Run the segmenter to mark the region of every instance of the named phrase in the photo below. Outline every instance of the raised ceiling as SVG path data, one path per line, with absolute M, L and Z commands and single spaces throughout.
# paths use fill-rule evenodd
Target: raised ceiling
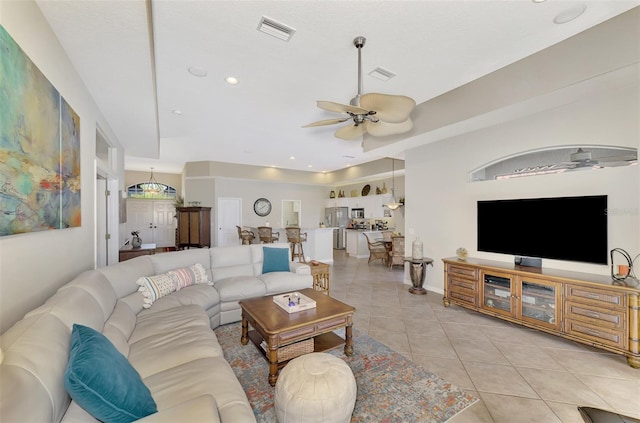
M 363 151 L 360 141 L 343 141 L 333 137 L 336 126 L 301 128 L 307 123 L 336 116 L 316 108 L 316 99 L 347 103 L 357 93 L 357 52 L 351 41 L 360 34 L 368 39 L 363 51 L 364 91 L 407 95 L 421 103 L 528 56 L 639 5 L 639 1 L 470 1 L 169 1 L 148 0 L 108 1 L 87 0 L 61 1 L 36 1 L 126 152 L 126 170 L 147 170 L 152 166 L 159 172 L 181 172 L 185 162 L 207 160 L 311 171 L 330 171 L 388 156 L 403 158 L 403 151 L 392 147 Z M 263 15 L 296 29 L 288 43 L 256 30 Z M 397 74 L 386 83 L 367 74 L 377 66 Z M 558 25 L 554 21 L 587 5 L 583 14 L 573 21 Z M 206 77 L 196 77 L 187 70 L 192 66 L 206 71 Z M 230 85 L 224 81 L 229 75 L 237 78 L 240 84 Z

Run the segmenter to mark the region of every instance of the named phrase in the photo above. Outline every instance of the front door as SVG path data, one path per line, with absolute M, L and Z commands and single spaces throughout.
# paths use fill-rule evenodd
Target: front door
M 175 246 L 175 231 L 176 223 L 174 218 L 175 214 L 175 208 L 172 201 L 168 200 L 141 200 L 127 199 L 127 227 L 128 225 L 127 237 L 131 237 L 130 234 L 133 231 L 139 231 L 139 235 L 143 243 L 155 243 L 157 247 L 164 247 Z
M 242 226 L 241 217 L 241 212 L 242 200 L 239 198 L 218 198 L 218 205 L 217 222 L 218 226 L 217 243 L 218 246 L 226 246 L 237 245 L 241 243 L 237 230 L 237 226 Z

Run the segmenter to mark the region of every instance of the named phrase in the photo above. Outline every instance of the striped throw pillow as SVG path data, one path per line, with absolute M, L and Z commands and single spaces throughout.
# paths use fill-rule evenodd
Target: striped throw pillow
M 189 267 L 175 269 L 163 274 L 153 276 L 141 277 L 137 280 L 138 289 L 142 294 L 144 298 L 143 308 L 149 308 L 156 300 L 188 286 L 195 284 L 210 283 L 205 268 L 199 263 Z

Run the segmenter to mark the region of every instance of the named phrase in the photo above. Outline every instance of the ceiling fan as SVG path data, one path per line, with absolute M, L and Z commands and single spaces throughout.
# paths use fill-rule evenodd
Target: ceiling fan
M 366 37 L 358 36 L 352 42 L 358 50 L 358 94 L 351 100 L 349 105 L 328 101 L 317 101 L 317 106 L 324 110 L 341 113 L 345 113 L 349 116 L 313 122 L 302 127 L 310 127 L 330 125 L 352 120 L 354 125 L 343 126 L 334 133 L 336 137 L 345 140 L 354 140 L 367 133 L 373 136 L 386 136 L 408 132 L 414 127 L 410 115 L 416 104 L 412 98 L 406 96 L 375 93 L 362 94 L 361 48 L 365 45 Z
M 591 151 L 585 150 L 583 148 L 579 148 L 569 156 L 569 161 L 560 163 L 554 166 L 554 169 L 577 169 L 593 167 L 597 168 L 606 167 L 612 167 L 625 166 L 637 161 L 637 153 L 622 151 L 618 154 L 613 156 L 594 158 Z

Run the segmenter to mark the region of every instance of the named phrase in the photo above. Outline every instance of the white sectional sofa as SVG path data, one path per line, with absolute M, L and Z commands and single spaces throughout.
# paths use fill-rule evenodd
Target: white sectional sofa
M 64 384 L 65 372 L 69 359 L 70 338 L 74 324 L 88 327 L 103 334 L 137 372 L 156 403 L 158 412 L 138 420 L 152 422 L 255 422 L 254 415 L 243 390 L 225 359 L 212 329 L 220 325 L 241 320 L 239 300 L 246 298 L 301 289 L 313 286 L 310 270 L 306 264 L 287 261 L 290 270 L 263 273 L 263 248 L 289 248 L 287 243 L 186 250 L 140 257 L 110 266 L 84 272 L 62 287 L 40 307 L 31 311 L 0 337 L 0 421 L 4 423 L 23 422 L 93 422 L 98 421 L 70 398 Z M 199 283 L 184 287 L 158 299 L 148 308 L 137 283 L 139 278 L 163 274 L 170 270 L 192 266 L 199 262 L 206 270 L 210 283 Z

